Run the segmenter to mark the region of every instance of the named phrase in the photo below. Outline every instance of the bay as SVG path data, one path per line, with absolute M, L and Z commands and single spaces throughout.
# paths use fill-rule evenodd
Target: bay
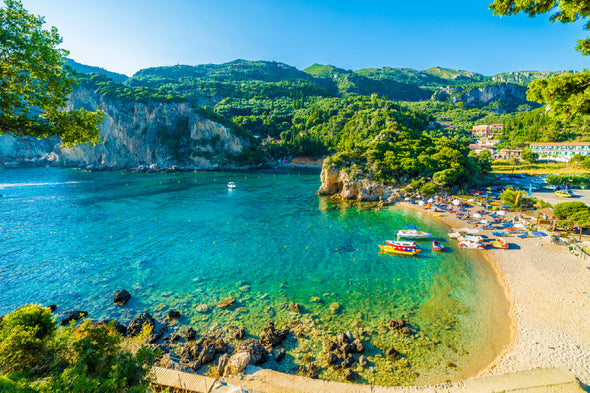
M 281 363 L 271 362 L 264 366 L 292 374 L 300 365 L 320 364 L 320 379 L 344 381 L 342 373 L 323 364 L 323 340 L 349 330 L 362 339 L 375 373 L 357 367 L 362 383 L 385 385 L 433 383 L 472 375 L 495 357 L 496 320 L 501 313 L 503 293 L 491 271 L 475 252 L 463 252 L 447 241 L 447 228 L 424 213 L 394 207 L 380 208 L 334 202 L 329 198 L 314 195 L 320 184 L 318 170 L 297 168 L 282 171 L 157 173 L 97 172 L 58 168 L 32 168 L 0 171 L 0 244 L 0 314 L 5 314 L 27 303 L 58 304 L 58 312 L 76 309 L 87 310 L 93 319 L 113 318 L 126 323 L 140 312 L 147 311 L 163 322 L 169 309 L 179 309 L 183 316 L 171 326 L 192 325 L 200 335 L 224 333 L 232 346 L 230 327 L 245 327 L 249 336 L 258 338 L 269 320 L 297 331 L 284 345 L 289 355 Z M 380 254 L 377 245 L 395 237 L 395 231 L 412 223 L 445 243 L 449 251 L 439 254 L 432 253 L 429 242 L 419 243 L 423 251 L 415 258 Z M 387 328 L 387 319 L 408 319 L 412 334 L 408 336 Z M 114 292 L 125 287 L 133 297 L 126 307 L 113 306 Z M 401 361 L 388 361 L 382 353 L 393 345 L 402 355 Z M 237 301 L 230 309 L 216 307 L 217 302 L 232 297 Z M 206 303 L 211 311 L 201 314 L 195 308 Z M 227 189 L 228 181 L 236 182 L 237 189 Z M 291 303 L 298 303 L 300 312 L 292 311 Z

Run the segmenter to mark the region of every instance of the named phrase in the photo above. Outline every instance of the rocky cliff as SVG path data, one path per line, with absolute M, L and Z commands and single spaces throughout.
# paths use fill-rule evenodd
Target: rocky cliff
M 77 89 L 70 97 L 68 104 L 69 109 L 83 108 L 93 111 L 99 109 L 106 113 L 101 129 L 100 143 L 95 146 L 83 145 L 68 149 L 61 146 L 58 139 L 37 140 L 29 138 L 17 139 L 8 135 L 0 136 L 0 164 L 10 167 L 28 165 L 44 165 L 78 167 L 86 167 L 90 169 L 127 169 L 148 170 L 217 168 L 232 165 L 232 156 L 241 152 L 250 143 L 233 133 L 231 129 L 210 120 L 200 115 L 187 103 L 168 104 L 155 102 L 149 103 L 111 101 L 98 94 L 85 89 Z
M 321 185 L 317 193 L 319 195 L 334 195 L 346 200 L 353 200 L 391 203 L 402 200 L 405 196 L 405 192 L 394 187 L 375 182 L 365 178 L 361 179 L 354 179 L 345 171 L 323 166 L 321 174 Z
M 488 109 L 495 110 L 499 112 L 504 111 L 513 112 L 521 105 L 527 105 L 530 107 L 538 107 L 539 105 L 535 103 L 527 101 L 526 95 L 527 87 L 511 83 L 494 83 L 477 87 L 448 87 L 440 88 L 432 97 L 433 100 L 445 101 L 449 100 L 454 103 L 463 102 L 466 108 L 477 108 L 488 107 Z

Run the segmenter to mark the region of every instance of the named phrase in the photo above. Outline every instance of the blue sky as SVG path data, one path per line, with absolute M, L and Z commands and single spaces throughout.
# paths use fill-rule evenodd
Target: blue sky
M 371 67 L 406 67 L 421 70 L 434 66 L 460 69 L 491 75 L 502 72 L 526 70 L 583 70 L 590 60 L 574 50 L 576 39 L 587 36 L 580 23 L 569 25 L 548 22 L 548 14 L 530 18 L 523 15 L 507 17 L 494 16 L 488 6 L 491 0 L 418 1 L 276 0 L 98 0 L 21 0 L 28 12 L 44 16 L 48 25 L 57 27 L 63 38 L 63 47 L 70 51 L 70 57 L 79 62 L 130 75 L 143 68 L 179 64 L 221 63 L 237 59 L 280 61 L 302 69 L 314 63 L 329 64 L 352 70 Z

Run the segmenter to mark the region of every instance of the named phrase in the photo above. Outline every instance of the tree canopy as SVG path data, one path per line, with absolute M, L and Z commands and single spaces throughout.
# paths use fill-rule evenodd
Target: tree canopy
M 62 59 L 68 54 L 67 50 L 56 48 L 62 41 L 55 26 L 48 30 L 43 29 L 44 17 L 29 14 L 18 0 L 4 0 L 5 7 L 0 9 L 0 85 L 0 134 L 12 134 L 19 137 L 30 136 L 40 139 L 56 135 L 60 137 L 64 145 L 69 146 L 79 143 L 89 142 L 98 143 L 99 135 L 98 127 L 104 115 L 100 112 L 93 112 L 83 109 L 65 111 L 67 99 L 76 82 L 70 68 Z
M 590 114 L 590 71 L 585 70 L 581 73 L 554 75 L 550 78 L 533 81 L 529 86 L 527 96 L 529 100 L 541 103 L 548 103 L 550 108 L 549 114 L 559 119 L 565 120 L 579 114 Z M 583 0 L 572 0 L 568 1 L 550 0 L 495 0 L 489 7 L 497 15 L 515 15 L 522 12 L 532 17 L 549 12 L 553 12 L 549 19 L 553 22 L 572 23 L 580 19 L 587 19 L 590 15 L 590 2 Z M 590 55 L 590 37 L 577 40 L 577 45 L 575 49 L 585 56 Z M 590 30 L 590 21 L 585 26 L 586 30 Z

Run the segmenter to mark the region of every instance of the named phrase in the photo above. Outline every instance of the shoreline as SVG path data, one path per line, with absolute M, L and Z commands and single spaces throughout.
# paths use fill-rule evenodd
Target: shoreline
M 505 305 L 495 305 L 501 308 L 507 307 L 507 314 L 505 320 L 507 326 L 502 326 L 508 330 L 500 335 L 493 336 L 492 338 L 501 340 L 502 342 L 500 351 L 496 351 L 494 342 L 490 343 L 491 347 L 494 348 L 493 356 L 493 360 L 483 367 L 479 367 L 477 371 L 459 380 L 461 380 L 480 377 L 489 373 L 492 369 L 494 364 L 500 360 L 504 355 L 510 351 L 516 335 L 516 319 L 514 313 L 514 304 L 511 298 L 510 289 L 506 284 L 500 271 L 497 265 L 489 256 L 487 250 L 485 252 L 477 251 L 472 251 L 478 253 L 476 258 L 485 263 L 484 269 L 488 270 L 499 290 L 503 295 L 503 299 L 499 300 Z M 434 219 L 445 226 L 449 229 L 466 226 L 466 223 L 451 216 L 442 216 L 435 217 L 429 213 L 426 217 Z M 407 202 L 400 202 L 395 205 L 407 210 L 411 210 L 422 213 L 429 212 Z
M 506 298 L 510 305 L 509 316 L 511 320 L 510 343 L 499 352 L 493 361 L 477 373 L 476 377 L 501 375 L 509 373 L 532 370 L 538 368 L 557 367 L 564 368 L 573 374 L 585 385 L 590 385 L 590 282 L 590 262 L 571 255 L 566 247 L 552 244 L 542 238 L 518 238 L 513 235 L 504 237 L 511 246 L 509 250 L 488 249 L 481 255 L 497 275 L 497 280 L 504 288 Z M 444 224 L 456 228 L 473 226 L 447 213 L 437 217 L 414 205 L 401 202 L 398 206 L 422 212 Z M 493 237 L 491 231 L 480 230 L 480 234 Z M 507 216 L 512 217 L 518 213 L 510 212 Z

